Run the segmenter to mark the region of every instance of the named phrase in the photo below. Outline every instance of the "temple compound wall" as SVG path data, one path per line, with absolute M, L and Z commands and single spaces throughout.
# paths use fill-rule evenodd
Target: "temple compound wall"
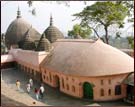
M 126 78 L 126 76 L 129 74 L 113 75 L 109 76 L 91 77 L 86 77 L 67 75 L 54 71 L 53 71 L 49 69 L 45 69 L 41 68 L 42 76 L 42 81 L 49 85 L 56 88 L 59 88 L 60 91 L 69 95 L 79 98 L 86 98 L 91 99 L 95 101 L 100 101 L 115 100 L 126 97 L 126 85 L 121 82 Z M 87 90 L 92 90 L 91 91 L 92 93 L 87 92 Z M 88 93 L 92 95 L 88 96 L 87 95 Z M 85 88 L 86 86 L 86 89 Z M 88 86 L 88 89 L 87 88 Z
M 10 54 L 14 56 L 15 60 L 17 63 L 18 69 L 21 71 L 25 72 L 30 76 L 37 80 L 41 81 L 42 78 L 40 69 L 39 70 L 39 65 L 43 59 L 47 56 L 48 53 L 46 52 L 38 52 L 25 50 L 19 49 L 12 49 L 10 52 Z

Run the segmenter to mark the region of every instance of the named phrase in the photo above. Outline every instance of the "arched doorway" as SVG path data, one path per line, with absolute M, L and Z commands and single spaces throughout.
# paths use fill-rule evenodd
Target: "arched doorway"
M 83 85 L 83 97 L 87 99 L 93 99 L 93 89 L 92 84 L 91 84 L 87 82 L 86 81 Z
M 56 87 L 59 88 L 60 86 L 60 80 L 58 76 L 56 74 L 54 77 L 56 83 Z

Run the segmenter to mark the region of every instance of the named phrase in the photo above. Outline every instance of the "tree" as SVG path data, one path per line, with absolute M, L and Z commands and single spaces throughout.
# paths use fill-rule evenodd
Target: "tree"
M 134 1 L 113 1 L 117 4 L 122 4 L 128 8 L 128 15 L 131 16 L 133 15 L 134 9 Z
M 92 32 L 90 28 L 84 27 L 78 24 L 76 24 L 74 25 L 72 30 L 68 31 L 68 36 L 74 37 L 74 38 L 78 35 L 82 37 L 83 38 L 89 38 L 89 37 Z
M 132 36 L 128 36 L 127 38 L 128 42 L 132 49 L 134 49 L 134 37 Z
M 7 48 L 5 44 L 5 34 L 3 32 L 1 35 L 1 54 L 3 54 L 7 53 Z
M 121 4 L 122 4 L 128 8 L 128 22 L 134 22 L 134 1 L 115 1 L 116 3 Z
M 108 29 L 111 25 L 116 24 L 120 27 L 118 28 L 122 28 L 124 23 L 124 20 L 128 13 L 128 11 L 127 7 L 120 3 L 120 4 L 112 2 L 108 2 L 110 1 L 106 2 L 97 2 L 94 4 L 90 6 L 88 6 L 85 8 L 84 8 L 82 12 L 74 14 L 73 16 L 77 17 L 75 18 L 77 19 L 81 19 L 81 24 L 85 26 L 85 25 L 88 26 L 96 31 L 96 29 L 92 26 L 90 25 L 93 24 L 97 26 L 103 26 L 105 31 L 105 39 L 107 44 L 109 44 L 108 39 Z

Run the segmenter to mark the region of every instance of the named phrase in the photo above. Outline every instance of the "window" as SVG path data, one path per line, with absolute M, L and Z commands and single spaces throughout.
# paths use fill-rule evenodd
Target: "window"
M 43 77 L 44 81 L 45 79 L 45 74 Z
M 30 67 L 29 69 L 30 75 L 32 71 Z
M 108 90 L 108 95 L 111 95 L 111 89 Z
M 25 68 L 28 70 L 25 71 L 29 72 L 29 68 Z
M 72 91 L 75 92 L 75 86 L 72 86 Z
M 28 68 L 27 67 L 28 71 L 28 73 L 30 69 Z
M 51 73 L 49 73 L 50 81 L 51 82 L 52 82 L 52 78 Z
M 21 63 L 20 65 L 20 71 L 22 68 Z
M 116 85 L 115 90 L 115 95 L 120 95 L 121 93 L 121 85 Z
M 64 79 L 62 77 L 62 86 L 64 89 Z
M 31 75 L 31 69 L 29 67 L 29 72 Z
M 33 69 L 31 69 L 31 75 L 33 75 Z
M 103 89 L 99 90 L 101 91 L 101 96 L 104 96 L 104 90 Z
M 72 78 L 73 83 L 74 81 L 74 79 Z
M 69 90 L 69 85 L 67 83 L 67 90 Z
M 34 74 L 34 76 L 36 76 L 36 72 L 38 71 L 35 71 Z
M 48 75 L 47 77 L 47 82 L 48 80 Z
M 82 86 L 82 83 L 79 83 L 79 86 Z
M 23 71 L 25 71 L 25 66 L 23 66 Z
M 108 83 L 111 84 L 111 80 L 109 78 Z
M 101 80 L 101 85 L 103 85 L 103 80 Z
M 46 74 L 46 70 L 44 70 L 45 75 Z
M 31 75 L 33 75 L 33 69 L 31 69 Z

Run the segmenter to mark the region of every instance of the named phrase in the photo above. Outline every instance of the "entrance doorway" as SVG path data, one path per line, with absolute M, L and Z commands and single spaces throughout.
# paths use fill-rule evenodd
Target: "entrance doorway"
M 93 91 L 92 84 L 91 84 L 87 82 L 86 81 L 83 85 L 83 94 L 84 98 L 89 99 L 93 99 Z
M 131 85 L 127 85 L 127 100 L 132 101 L 134 101 L 134 87 Z

